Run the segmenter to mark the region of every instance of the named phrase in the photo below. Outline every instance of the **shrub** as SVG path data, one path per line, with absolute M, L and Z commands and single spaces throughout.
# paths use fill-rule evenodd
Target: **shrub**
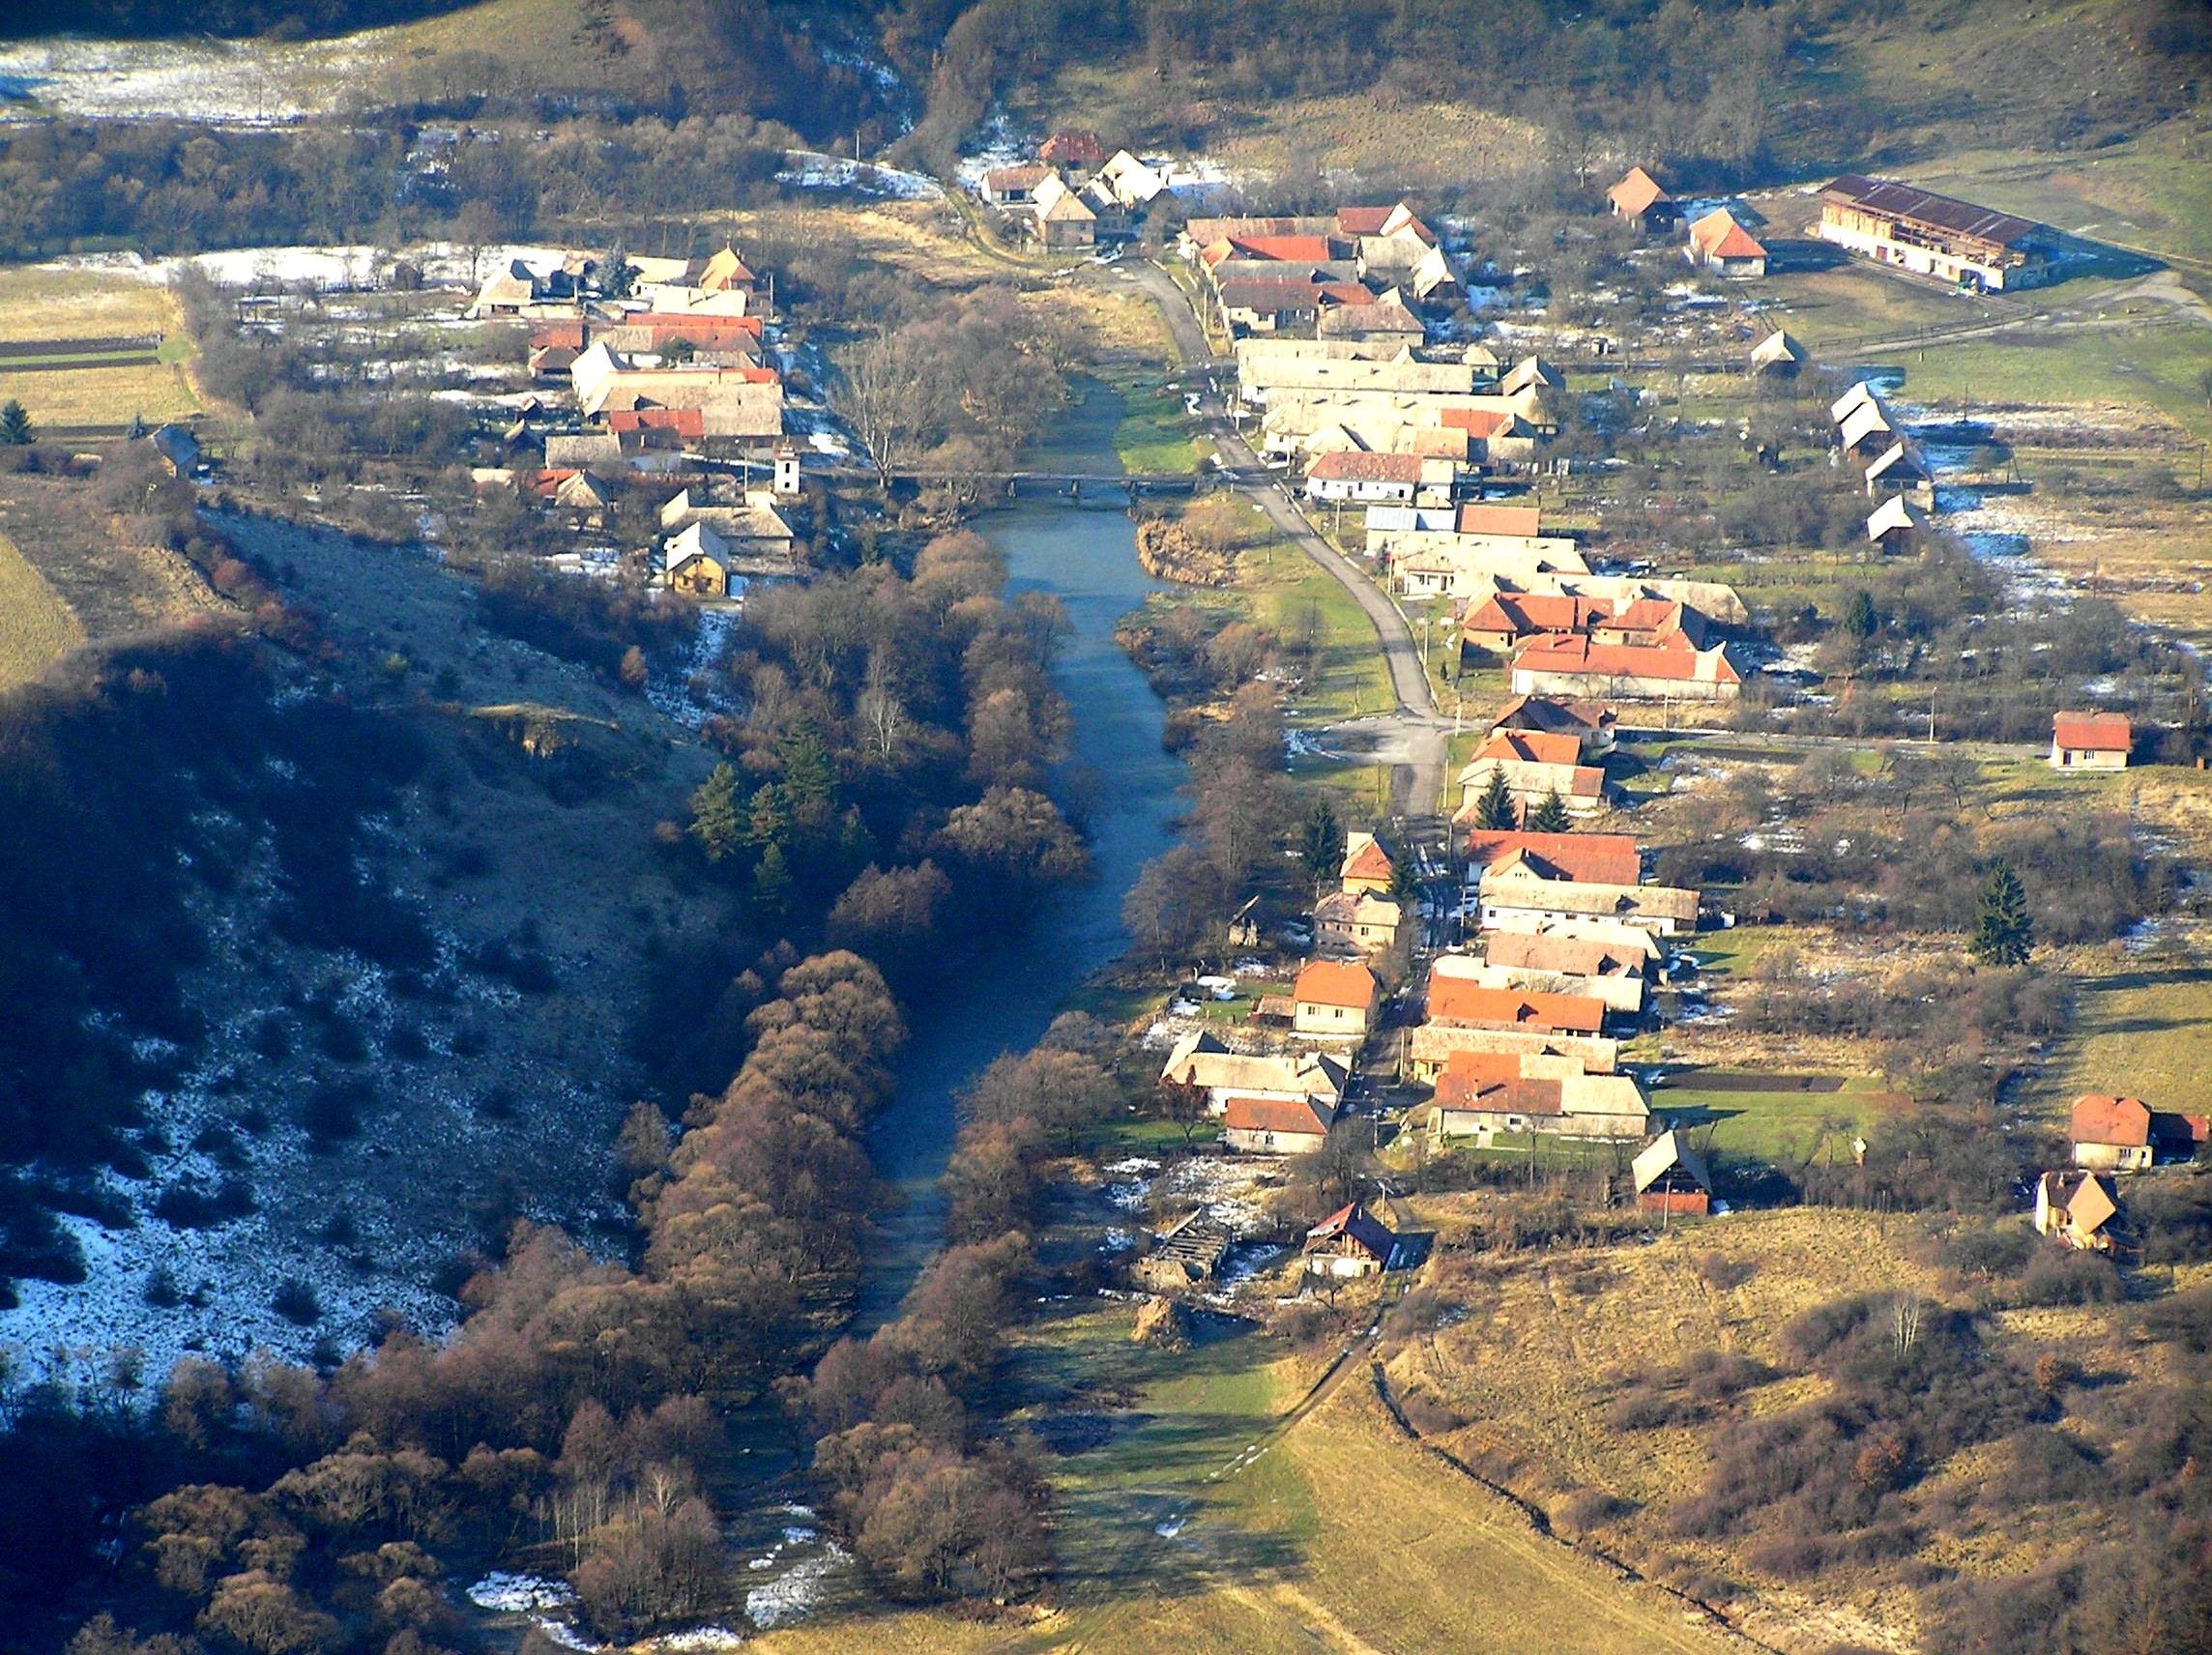
M 273 1311 L 298 1326 L 308 1326 L 319 1321 L 322 1313 L 318 1295 L 311 1285 L 298 1278 L 287 1278 L 276 1290 L 271 1302 Z

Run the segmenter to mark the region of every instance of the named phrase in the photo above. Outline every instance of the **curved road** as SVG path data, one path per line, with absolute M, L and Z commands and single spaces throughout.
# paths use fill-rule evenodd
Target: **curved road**
M 1399 707 L 1397 713 L 1334 727 L 1394 767 L 1393 808 L 1399 814 L 1421 817 L 1437 812 L 1444 795 L 1451 721 L 1439 714 L 1417 643 L 1403 614 L 1374 581 L 1312 529 L 1230 421 L 1216 397 L 1204 393 L 1200 406 L 1202 424 L 1217 445 L 1239 492 L 1258 502 L 1274 526 L 1345 587 L 1376 627 Z M 1116 271 L 1142 287 L 1154 302 L 1167 326 L 1183 368 L 1204 370 L 1229 366 L 1229 359 L 1216 357 L 1184 291 L 1156 264 L 1125 259 L 1110 267 L 1091 267 L 1105 280 Z

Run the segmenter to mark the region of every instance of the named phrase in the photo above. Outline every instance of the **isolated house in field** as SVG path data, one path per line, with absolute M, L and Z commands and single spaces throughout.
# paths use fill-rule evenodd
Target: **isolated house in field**
M 2095 1170 L 2131 1172 L 2151 1167 L 2155 1153 L 2151 1137 L 2152 1111 L 2139 1099 L 2102 1094 L 2085 1094 L 2074 1104 L 2069 1127 L 2075 1165 Z
M 1913 550 L 1933 529 L 1928 515 L 1915 502 L 1901 494 L 1887 497 L 1869 515 L 1866 524 L 1867 538 L 1885 556 L 1903 554 Z
M 1709 1212 L 1713 1186 L 1708 1169 L 1679 1130 L 1669 1129 L 1640 1150 L 1632 1162 L 1632 1181 L 1641 1209 L 1674 1215 L 1703 1216 Z
M 1730 279 L 1763 278 L 1767 269 L 1768 250 L 1755 239 L 1727 208 L 1717 208 L 1690 225 L 1685 253 L 1691 262 Z
M 1353 1278 L 1374 1274 L 1399 1266 L 1403 1252 L 1398 1236 L 1361 1203 L 1353 1203 L 1328 1216 L 1306 1233 L 1301 1248 L 1309 1272 L 1339 1278 Z
M 162 424 L 151 433 L 148 440 L 161 465 L 171 477 L 189 480 L 204 469 L 202 450 L 194 435 L 185 426 L 171 422 Z
M 1400 904 L 1368 891 L 1353 892 L 1340 890 L 1327 896 L 1316 905 L 1313 915 L 1317 949 L 1336 955 L 1374 956 L 1392 952 L 1400 940 L 1404 916 Z
M 1025 205 L 1033 201 L 1036 189 L 1046 178 L 1055 176 L 1050 168 L 1039 163 L 988 169 L 982 176 L 981 193 L 985 201 L 998 207 Z
M 2049 231 L 2033 221 L 1950 198 L 1898 181 L 1848 174 L 1836 178 L 1820 192 L 1822 207 L 1819 237 L 1874 261 L 1965 287 L 1995 292 L 2038 284 L 2050 276 Z
M 1331 1107 L 1314 1098 L 1266 1099 L 1234 1095 L 1228 1098 L 1221 1116 L 1222 1142 L 1230 1148 L 1249 1153 L 1293 1155 L 1313 1153 L 1324 1144 L 1335 1113 Z
M 2054 715 L 2050 764 L 2056 769 L 2118 770 L 2127 768 L 2133 745 L 2132 721 L 2123 713 L 2099 711 L 2061 711 Z
M 1493 773 L 1502 775 L 1508 796 L 1526 819 L 1527 812 L 1556 795 L 1571 816 L 1587 815 L 1605 807 L 1606 782 L 1602 768 L 1581 764 L 1581 742 L 1573 736 L 1504 730 L 1493 732 L 1459 776 L 1463 801 L 1460 816 L 1470 818 L 1492 783 Z
M 1676 215 L 1674 199 L 1649 170 L 1637 164 L 1606 193 L 1611 216 L 1635 221 L 1645 231 L 1665 230 L 1673 225 Z
M 1761 340 L 1751 353 L 1750 365 L 1754 374 L 1785 379 L 1793 378 L 1808 359 L 1804 347 L 1785 331 L 1777 329 Z
M 1160 1075 L 1163 1082 L 1197 1088 L 1207 1092 L 1209 1112 L 1220 1115 L 1231 1095 L 1280 1100 L 1315 1099 L 1333 1110 L 1341 1103 L 1349 1072 L 1343 1061 L 1318 1054 L 1256 1055 L 1232 1052 L 1210 1033 L 1201 1032 L 1186 1036 L 1172 1049 Z
M 2110 1252 L 2115 1246 L 2114 1223 L 2120 1212 L 2114 1189 L 2095 1172 L 2069 1173 L 2050 1171 L 2037 1181 L 2033 1222 L 2038 1234 L 2069 1247 L 2084 1251 Z
M 1347 830 L 1344 859 L 1340 866 L 1340 889 L 1346 892 L 1387 895 L 1396 879 L 1395 862 L 1374 834 L 1360 830 Z
M 1373 973 L 1363 964 L 1314 959 L 1300 969 L 1293 988 L 1294 1029 L 1297 1033 L 1358 1039 L 1369 1033 L 1380 999 L 1380 986 Z

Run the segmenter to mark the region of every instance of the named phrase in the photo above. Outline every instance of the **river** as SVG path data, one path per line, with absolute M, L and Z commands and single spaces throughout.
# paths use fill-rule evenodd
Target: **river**
M 1124 952 L 1128 939 L 1120 915 L 1123 897 L 1143 866 L 1169 847 L 1184 766 L 1161 747 L 1165 709 L 1112 636 L 1117 622 L 1160 586 L 1136 564 L 1133 522 L 1120 508 L 1039 496 L 984 513 L 976 526 L 1006 559 L 1011 592 L 1049 591 L 1063 601 L 1071 626 L 1057 660 L 1054 677 L 1072 709 L 1073 736 L 1055 789 L 1082 818 L 1093 860 L 1093 878 L 1057 894 L 1020 937 L 966 963 L 953 982 L 916 1012 L 917 1033 L 900 1060 L 896 1095 L 871 1130 L 870 1149 L 879 1172 L 904 1202 L 878 1226 L 861 1292 L 856 1326 L 862 1332 L 887 1321 L 940 1240 L 944 1209 L 937 1184 L 952 1146 L 956 1092 L 998 1055 L 1033 1046 L 1082 982 Z M 1111 388 L 1092 383 L 1024 458 L 1035 468 L 1102 472 L 1120 469 L 1112 441 L 1121 404 Z

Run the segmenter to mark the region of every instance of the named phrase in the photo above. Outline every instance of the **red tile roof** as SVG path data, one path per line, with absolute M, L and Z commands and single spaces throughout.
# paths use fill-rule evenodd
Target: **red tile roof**
M 1467 848 L 1470 865 L 1480 870 L 1516 855 L 1534 871 L 1577 883 L 1634 886 L 1641 879 L 1641 861 L 1635 838 L 1626 834 L 1549 833 L 1511 829 L 1478 829 L 1469 833 Z
M 643 430 L 669 430 L 682 437 L 704 438 L 704 410 L 695 408 L 641 407 L 629 410 L 609 410 L 605 416 L 609 430 L 618 435 Z
M 1440 1076 L 1432 1100 L 1441 1108 L 1541 1116 L 1563 1115 L 1563 1088 L 1559 1079 L 1512 1077 L 1470 1079 L 1455 1076 L 1448 1071 Z
M 2073 1142 L 2117 1147 L 2139 1147 L 2149 1145 L 2152 1113 L 2140 1099 L 2100 1094 L 2084 1094 L 2073 1106 L 2070 1134 Z
M 1042 164 L 1027 164 L 987 169 L 983 176 L 987 190 L 1003 193 L 1012 190 L 1030 190 L 1053 173 L 1053 168 Z
M 1639 950 L 1600 941 L 1528 932 L 1499 931 L 1487 934 L 1485 948 L 1486 960 L 1495 966 L 1578 976 L 1637 977 L 1644 974 L 1645 956 Z
M 2060 747 L 2073 750 L 2128 752 L 2132 746 L 2132 725 L 2125 713 L 2060 711 L 2054 715 L 2054 741 Z
M 1331 1118 L 1331 1111 L 1312 1099 L 1273 1099 L 1233 1095 L 1225 1099 L 1221 1122 L 1226 1130 L 1271 1132 L 1280 1135 L 1326 1136 Z
M 1726 208 L 1718 208 L 1690 225 L 1689 236 L 1691 244 L 1705 257 L 1727 259 L 1765 257 L 1767 249 L 1751 236 Z
M 1272 236 L 1232 237 L 1226 243 L 1232 257 L 1297 263 L 1328 263 L 1336 256 L 1330 238 L 1324 236 L 1285 235 Z
M 1432 974 L 1428 988 L 1428 1017 L 1431 1022 L 1509 1029 L 1530 1029 L 1551 1032 L 1597 1034 L 1602 1029 L 1605 1011 L 1603 1002 L 1588 997 L 1482 987 L 1464 977 Z
M 1496 594 L 1464 620 L 1463 632 L 1502 633 L 1523 637 L 1548 633 L 1583 630 L 1608 612 L 1597 600 L 1566 595 L 1537 594 Z
M 1338 1210 L 1308 1231 L 1305 1239 L 1306 1249 L 1341 1238 L 1347 1239 L 1378 1261 L 1386 1263 L 1396 1249 L 1397 1239 L 1394 1234 L 1357 1202 Z
M 1440 415 L 1440 421 L 1443 426 L 1464 430 L 1470 437 L 1486 440 L 1511 429 L 1515 418 L 1510 412 L 1468 409 L 1445 409 Z
M 1416 454 L 1381 453 L 1344 450 L 1321 454 L 1312 461 L 1308 471 L 1309 478 L 1326 480 L 1418 483 L 1424 457 Z
M 1672 199 L 1655 178 L 1641 165 L 1637 165 L 1608 192 L 1608 198 L 1618 211 L 1627 215 L 1642 215 L 1653 204 Z
M 1370 838 L 1344 860 L 1339 876 L 1346 879 L 1388 881 L 1394 874 L 1394 863 L 1379 842 Z
M 1741 676 L 1721 646 L 1702 653 L 1677 633 L 1669 643 L 1653 645 L 1600 644 L 1584 635 L 1555 633 L 1528 640 L 1515 654 L 1512 664 L 1515 670 L 1688 682 L 1741 682 Z
M 1476 534 L 1531 537 L 1539 534 L 1540 512 L 1538 508 L 1469 503 L 1460 508 L 1456 531 L 1464 536 Z
M 532 349 L 564 348 L 581 351 L 585 345 L 585 324 L 580 320 L 573 321 L 541 323 L 533 328 L 530 337 L 530 344 Z
M 1576 767 L 1581 755 L 1581 741 L 1573 735 L 1506 730 L 1493 732 L 1475 755 L 1472 762 L 1502 761 Z
M 1039 159 L 1049 163 L 1066 166 L 1098 166 L 1107 160 L 1107 152 L 1101 138 L 1093 131 L 1078 130 L 1055 132 L 1039 147 Z
M 1315 960 L 1307 963 L 1299 972 L 1294 985 L 1293 996 L 1295 1002 L 1367 1009 L 1373 1004 L 1377 990 L 1376 978 L 1366 967 L 1353 962 Z

